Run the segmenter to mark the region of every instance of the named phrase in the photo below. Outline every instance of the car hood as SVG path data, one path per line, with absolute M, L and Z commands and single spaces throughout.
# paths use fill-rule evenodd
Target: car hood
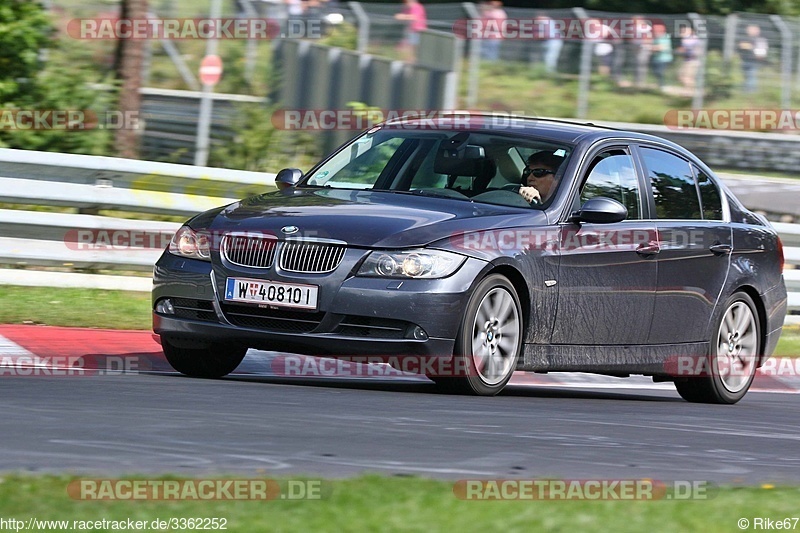
M 290 236 L 297 238 L 316 238 L 342 240 L 352 246 L 385 248 L 421 246 L 472 231 L 521 226 L 537 226 L 546 224 L 546 214 L 537 210 L 493 205 L 455 199 L 366 190 L 320 189 L 288 189 L 245 199 L 220 209 L 210 211 L 193 219 L 191 225 L 196 229 L 207 229 L 217 232 L 263 232 L 285 238 L 282 228 L 293 225 L 298 230 Z

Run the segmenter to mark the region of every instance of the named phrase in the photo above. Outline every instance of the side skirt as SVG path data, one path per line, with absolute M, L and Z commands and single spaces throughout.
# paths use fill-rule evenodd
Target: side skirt
M 537 372 L 583 372 L 616 375 L 640 374 L 658 376 L 674 376 L 680 368 L 693 367 L 708 354 L 709 347 L 708 342 L 659 345 L 636 346 L 560 345 L 525 344 L 518 370 Z

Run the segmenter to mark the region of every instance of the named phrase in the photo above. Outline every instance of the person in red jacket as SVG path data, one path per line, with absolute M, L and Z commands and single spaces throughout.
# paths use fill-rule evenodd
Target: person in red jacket
M 411 62 L 415 61 L 416 53 L 416 49 L 419 43 L 419 32 L 427 29 L 427 16 L 424 6 L 416 0 L 404 0 L 405 7 L 402 12 L 395 15 L 395 19 L 407 22 L 404 38 L 401 44 L 401 49 L 406 60 Z

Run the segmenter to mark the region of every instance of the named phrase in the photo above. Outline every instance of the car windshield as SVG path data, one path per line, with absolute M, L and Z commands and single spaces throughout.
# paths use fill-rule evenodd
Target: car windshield
M 529 185 L 523 176 L 527 160 L 534 155 L 537 161 L 544 156 L 562 163 L 547 171 L 556 181 L 552 189 L 557 187 L 571 151 L 571 146 L 506 133 L 441 131 L 411 131 L 385 127 L 373 129 L 357 138 L 307 175 L 298 186 L 350 189 L 369 189 L 441 197 L 503 205 L 540 208 L 547 205 L 553 190 L 540 202 L 529 203 L 517 192 L 521 185 Z

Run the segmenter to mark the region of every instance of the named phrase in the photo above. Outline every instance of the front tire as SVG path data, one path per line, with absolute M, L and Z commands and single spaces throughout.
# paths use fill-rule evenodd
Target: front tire
M 706 375 L 675 381 L 676 390 L 686 401 L 702 403 L 734 404 L 744 397 L 753 381 L 758 361 L 761 332 L 756 306 L 752 298 L 747 293 L 737 292 L 730 297 L 724 307 L 724 311 L 716 323 L 710 343 Z
M 177 371 L 190 377 L 214 379 L 227 375 L 237 368 L 245 356 L 247 349 L 243 347 L 234 347 L 213 343 L 208 345 L 189 348 L 174 345 L 162 337 L 162 346 L 165 357 L 171 366 Z
M 513 285 L 503 275 L 493 274 L 482 280 L 471 295 L 457 335 L 454 356 L 455 377 L 428 376 L 443 390 L 452 393 L 463 393 L 488 396 L 496 395 L 503 389 L 515 371 L 523 342 L 523 317 L 518 295 Z

